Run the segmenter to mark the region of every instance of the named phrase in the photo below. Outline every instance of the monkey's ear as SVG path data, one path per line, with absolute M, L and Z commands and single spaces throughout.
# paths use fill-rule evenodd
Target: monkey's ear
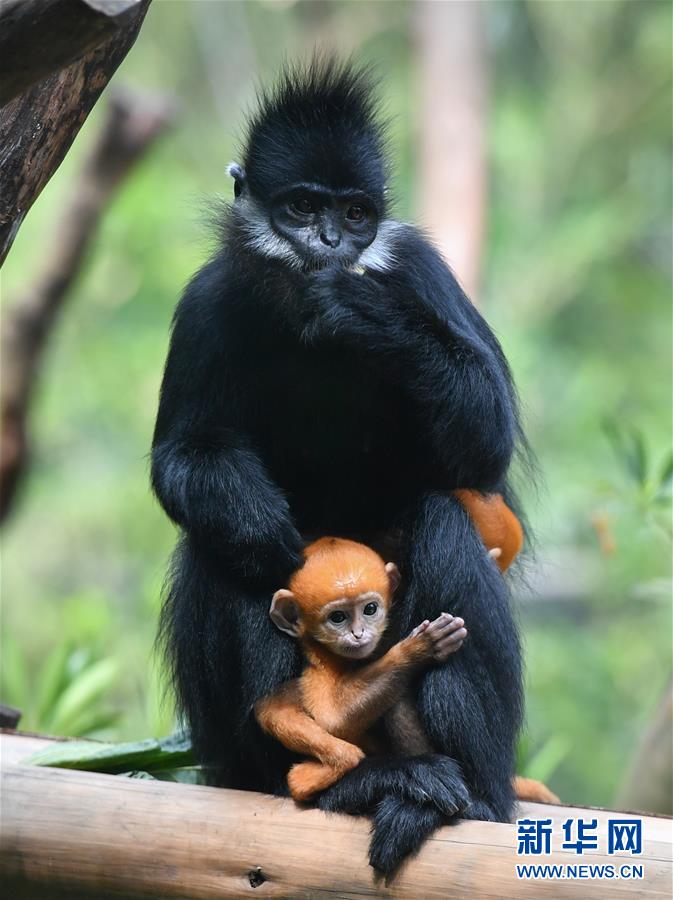
M 233 162 L 227 166 L 227 172 L 234 180 L 234 194 L 237 199 L 242 192 L 246 184 L 246 176 L 245 169 L 237 163 Z
M 401 580 L 400 573 L 395 563 L 389 562 L 385 565 L 385 570 L 388 575 L 388 577 L 391 593 L 392 595 L 399 585 Z
M 292 592 L 286 589 L 280 589 L 273 595 L 270 611 L 270 617 L 274 623 L 279 629 L 295 638 L 299 637 L 301 632 L 300 626 L 301 622 L 299 609 Z

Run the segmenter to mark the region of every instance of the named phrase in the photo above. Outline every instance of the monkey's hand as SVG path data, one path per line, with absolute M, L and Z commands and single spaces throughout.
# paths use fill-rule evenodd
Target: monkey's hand
M 340 267 L 331 267 L 308 274 L 307 306 L 302 329 L 302 338 L 307 344 L 321 339 L 340 336 L 352 339 L 365 346 L 373 341 L 378 346 L 383 341 L 392 344 L 399 339 L 400 318 L 382 295 L 381 285 L 368 275 L 360 275 Z
M 418 655 L 419 661 L 436 662 L 445 662 L 450 655 L 460 649 L 467 635 L 467 630 L 463 618 L 454 617 L 447 613 L 441 613 L 439 617 L 431 622 L 425 620 L 413 630 L 405 642 L 411 642 L 414 653 Z

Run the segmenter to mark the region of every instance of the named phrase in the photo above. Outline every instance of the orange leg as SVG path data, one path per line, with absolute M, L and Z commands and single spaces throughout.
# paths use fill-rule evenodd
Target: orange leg
M 286 748 L 305 755 L 315 757 L 321 761 L 296 764 L 290 771 L 288 782 L 292 795 L 297 800 L 304 800 L 321 789 L 320 785 L 329 786 L 345 773 L 356 766 L 364 757 L 364 752 L 357 746 L 330 734 L 300 707 L 294 699 L 291 687 L 284 692 L 282 687 L 278 693 L 259 702 L 255 709 L 257 719 L 262 728 L 282 743 Z

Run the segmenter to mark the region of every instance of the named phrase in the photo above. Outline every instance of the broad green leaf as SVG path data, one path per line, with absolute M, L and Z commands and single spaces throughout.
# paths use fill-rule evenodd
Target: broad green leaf
M 86 709 L 106 691 L 111 688 L 117 676 L 118 666 L 115 660 L 108 658 L 94 663 L 79 673 L 63 692 L 55 705 L 49 720 L 55 734 L 69 734 L 71 725 Z
M 55 707 L 59 697 L 67 687 L 70 680 L 67 669 L 68 659 L 72 651 L 72 649 L 67 642 L 54 648 L 43 663 L 37 675 L 35 689 L 37 721 L 41 723 L 51 721 L 51 713 Z
M 190 740 L 178 734 L 161 741 L 150 739 L 138 742 L 114 743 L 87 741 L 76 741 L 60 742 L 29 757 L 25 762 L 35 765 L 103 772 L 122 772 L 134 769 L 149 771 L 153 769 L 166 769 L 178 766 L 194 764 Z

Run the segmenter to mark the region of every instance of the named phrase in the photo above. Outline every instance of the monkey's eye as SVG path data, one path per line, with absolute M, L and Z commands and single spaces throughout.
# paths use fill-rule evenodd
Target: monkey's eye
M 337 610 L 329 614 L 328 620 L 334 624 L 339 624 L 344 622 L 347 618 L 346 614 L 342 611 Z
M 354 204 L 348 209 L 346 213 L 346 218 L 351 221 L 358 222 L 362 221 L 366 218 L 367 212 L 366 208 L 363 206 L 358 204 Z
M 301 215 L 307 215 L 314 214 L 317 210 L 315 203 L 310 199 L 306 197 L 300 197 L 289 204 L 292 211 Z
M 363 611 L 364 615 L 369 616 L 373 616 L 376 612 L 378 608 L 378 604 L 374 602 L 370 602 L 365 605 Z

